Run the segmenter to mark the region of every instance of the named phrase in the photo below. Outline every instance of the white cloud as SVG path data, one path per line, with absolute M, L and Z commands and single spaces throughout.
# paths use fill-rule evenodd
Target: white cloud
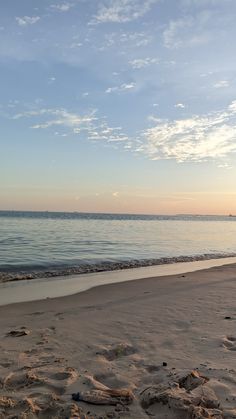
M 229 87 L 229 81 L 227 80 L 222 80 L 218 81 L 218 82 L 214 84 L 214 87 L 218 89 L 218 88 L 222 88 Z
M 107 88 L 105 92 L 108 93 L 118 92 L 122 92 L 131 90 L 135 88 L 135 83 L 125 83 L 119 86 L 116 86 Z
M 227 108 L 220 111 L 208 113 L 204 115 L 196 115 L 186 118 L 171 120 L 158 118 L 150 115 L 149 120 L 153 126 L 131 138 L 123 132 L 122 127 L 118 126 L 113 127 L 103 118 L 98 117 L 95 110 L 83 115 L 63 109 L 57 109 L 47 108 L 35 109 L 16 114 L 11 118 L 15 120 L 23 118 L 29 119 L 31 128 L 36 129 L 53 129 L 54 134 L 58 136 L 77 135 L 83 134 L 84 137 L 93 142 L 101 142 L 112 145 L 115 147 L 119 145 L 125 150 L 146 155 L 150 160 L 169 159 L 173 159 L 179 162 L 197 162 L 213 160 L 217 161 L 221 167 L 228 165 L 228 159 L 229 155 L 236 152 L 236 99 Z
M 222 0 L 181 0 L 182 5 L 186 7 L 193 7 L 191 6 L 203 7 L 215 5 L 223 3 L 222 2 Z M 229 1 L 231 0 L 227 0 L 225 1 Z
M 151 42 L 152 38 L 153 37 L 145 32 L 125 32 L 121 34 L 119 38 L 121 43 L 127 43 L 132 44 L 137 47 L 140 47 L 148 45 Z
M 175 20 L 170 21 L 167 27 L 163 33 L 163 37 L 164 47 L 172 49 L 177 49 L 181 47 L 192 47 L 204 44 L 208 42 L 210 36 L 208 31 L 204 31 L 204 22 L 201 21 L 201 17 L 197 16 L 194 20 L 192 16 L 188 16 L 183 18 L 173 21 Z
M 84 43 L 78 42 L 73 42 L 70 46 L 71 49 L 79 48 L 84 45 L 82 44 Z
M 56 80 L 57 79 L 53 76 L 49 78 L 49 83 L 51 84 L 55 82 Z
M 92 22 L 93 23 L 105 23 L 109 22 L 116 23 L 124 23 L 132 21 L 137 19 L 141 17 L 147 13 L 150 9 L 152 5 L 159 0 L 106 0 L 99 6 L 97 14 Z
M 50 6 L 51 8 L 61 12 L 66 12 L 70 10 L 74 5 L 71 3 L 64 3 L 62 4 L 53 4 Z
M 111 127 L 105 122 L 104 122 L 99 125 L 93 127 L 89 130 L 88 135 L 88 139 L 90 140 L 97 141 L 101 140 L 105 141 L 109 143 L 115 143 L 126 142 L 130 139 L 126 135 L 122 133 L 122 128 L 120 127 Z
M 66 136 L 70 134 L 79 134 L 84 133 L 89 140 L 94 141 L 98 141 L 102 140 L 107 143 L 125 143 L 129 141 L 129 138 L 122 131 L 122 127 L 110 127 L 106 121 L 95 116 L 96 111 L 92 111 L 85 115 L 81 115 L 67 111 L 66 109 L 58 109 L 44 108 L 35 110 L 27 111 L 14 115 L 11 119 L 17 120 L 23 118 L 34 119 L 38 119 L 37 123 L 31 126 L 32 129 L 47 129 L 56 127 L 57 131 L 54 131 L 54 135 L 59 136 Z
M 117 51 L 117 48 L 123 48 L 121 49 L 128 48 L 132 49 L 135 48 L 141 48 L 147 45 L 152 41 L 153 37 L 147 31 L 143 32 L 144 31 L 136 32 L 130 31 L 126 32 L 112 32 L 104 34 L 101 44 L 96 46 L 99 51 L 103 51 L 110 48 L 115 48 Z
M 168 26 L 163 33 L 163 37 L 164 45 L 168 48 L 177 48 L 181 45 L 181 41 L 177 36 L 178 32 L 184 28 L 189 27 L 193 24 L 191 19 L 188 20 L 184 19 L 180 19 L 178 20 L 169 22 Z
M 143 143 L 138 147 L 137 151 L 145 154 L 153 160 L 164 159 L 174 159 L 179 162 L 190 161 L 205 161 L 213 159 L 221 159 L 236 151 L 236 101 L 234 101 L 227 109 L 202 116 L 196 114 L 190 118 L 171 121 L 167 120 L 154 120 L 155 126 L 146 130 L 142 134 Z
M 158 59 L 157 58 L 153 58 L 147 57 L 148 58 L 140 59 L 136 59 L 129 61 L 129 63 L 132 67 L 134 69 L 141 69 L 147 67 L 152 64 L 156 64 L 158 63 Z
M 26 16 L 22 17 L 16 17 L 16 20 L 19 26 L 23 26 L 23 27 L 25 26 L 32 25 L 36 23 L 40 20 L 40 17 L 38 16 L 28 17 L 30 16 Z
M 181 103 L 178 103 L 174 105 L 176 109 L 177 108 L 184 109 L 185 107 L 185 105 Z
M 71 129 L 73 133 L 78 133 L 82 129 L 89 129 L 91 123 L 97 119 L 95 116 L 95 111 L 92 111 L 90 114 L 81 116 L 77 114 L 69 112 L 65 109 L 52 109 L 44 109 L 28 111 L 13 116 L 13 119 L 40 117 L 44 119 L 44 121 L 38 123 L 31 126 L 31 128 L 36 129 L 44 129 L 55 126 L 59 126 Z

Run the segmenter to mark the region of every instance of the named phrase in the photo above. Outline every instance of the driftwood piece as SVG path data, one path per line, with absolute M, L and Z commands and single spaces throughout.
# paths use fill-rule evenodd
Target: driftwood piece
M 110 388 L 102 390 L 92 390 L 79 392 L 72 395 L 73 400 L 77 401 L 81 401 L 92 404 L 101 405 L 117 405 L 118 403 L 123 404 L 131 404 L 134 398 L 133 394 L 130 390 L 122 389 L 108 389 Z
M 143 408 L 148 414 L 152 414 L 159 409 L 165 411 L 172 411 L 174 417 L 189 419 L 221 419 L 226 418 L 223 413 L 220 407 L 220 402 L 212 388 L 208 385 L 209 378 L 203 375 L 199 371 L 194 370 L 190 371 L 183 371 L 168 375 L 166 380 L 161 384 L 148 386 L 140 393 L 140 402 Z

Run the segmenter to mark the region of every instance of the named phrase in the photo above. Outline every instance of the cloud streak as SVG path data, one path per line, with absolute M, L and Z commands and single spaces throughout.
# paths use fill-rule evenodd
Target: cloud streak
M 159 0 L 109 0 L 104 2 L 100 5 L 97 13 L 92 23 L 124 23 L 132 21 L 137 19 L 143 16 L 150 10 L 152 5 Z
M 142 141 L 142 145 L 138 147 L 137 151 L 146 155 L 152 160 L 169 159 L 173 159 L 179 162 L 184 162 L 191 161 L 198 162 L 221 159 L 226 157 L 231 153 L 236 152 L 236 101 L 233 101 L 227 109 L 202 116 L 196 115 L 190 118 L 176 120 L 172 121 L 160 119 L 155 119 L 155 126 L 144 131 L 141 136 Z
M 95 110 L 86 115 L 79 115 L 75 113 L 70 112 L 65 109 L 52 109 L 43 109 L 28 111 L 14 115 L 12 119 L 31 118 L 40 118 L 45 120 L 31 126 L 31 128 L 36 129 L 46 129 L 52 127 L 60 127 L 70 129 L 72 133 L 78 133 L 82 130 L 87 130 L 91 129 L 91 124 L 97 119 L 95 116 Z
M 174 105 L 175 108 L 184 109 L 185 107 L 185 105 L 181 103 L 178 103 Z
M 97 118 L 95 110 L 85 115 L 80 115 L 69 111 L 65 109 L 58 109 L 44 108 L 35 110 L 27 111 L 13 115 L 12 119 L 16 120 L 24 118 L 30 119 L 40 119 L 40 121 L 29 127 L 36 130 L 41 129 L 52 129 L 56 127 L 57 131 L 53 133 L 58 136 L 78 135 L 84 133 L 89 140 L 94 141 L 103 141 L 107 143 L 129 143 L 129 137 L 123 133 L 121 127 L 110 127 L 108 123 L 102 118 Z
M 14 115 L 11 119 L 17 120 L 22 118 L 33 119 L 38 119 L 37 123 L 29 125 L 33 129 L 56 129 L 55 135 L 63 136 L 83 134 L 89 141 L 96 142 L 101 142 L 116 145 L 121 144 L 124 150 L 145 155 L 151 160 L 159 160 L 172 159 L 179 163 L 186 162 L 201 162 L 213 160 L 217 161 L 222 165 L 222 161 L 232 153 L 236 153 L 236 99 L 225 109 L 216 112 L 212 112 L 202 116 L 198 115 L 193 115 L 192 117 L 172 120 L 164 119 L 159 119 L 152 116 L 148 119 L 153 123 L 153 127 L 149 128 L 130 137 L 123 132 L 122 127 L 111 127 L 105 118 L 98 117 L 96 111 L 92 111 L 84 115 L 80 115 L 65 109 L 57 109 L 45 108 L 22 112 Z
M 50 6 L 51 8 L 60 12 L 66 12 L 70 10 L 74 5 L 75 4 L 69 3 L 64 3 L 60 4 L 53 4 Z
M 15 18 L 19 26 L 24 27 L 29 26 L 27 25 L 32 25 L 36 23 L 40 20 L 40 17 L 38 16 L 31 16 L 33 17 L 27 16 L 23 16 L 25 17 L 17 17 Z
M 214 87 L 218 89 L 223 88 L 229 87 L 229 81 L 227 80 L 221 80 L 217 82 L 214 84 Z
M 206 24 L 203 17 L 200 15 L 194 18 L 191 16 L 186 16 L 182 18 L 175 20 L 171 20 L 168 24 L 166 28 L 163 32 L 163 42 L 165 47 L 171 49 L 177 49 L 183 47 L 194 47 L 208 43 L 211 37 L 207 29 Z
M 133 69 L 141 69 L 149 66 L 153 64 L 157 64 L 158 63 L 158 59 L 157 58 L 153 58 L 147 57 L 148 58 L 140 59 L 136 59 L 129 61 L 129 63 Z
M 111 93 L 118 92 L 126 92 L 131 90 L 135 88 L 135 83 L 123 83 L 122 85 L 118 86 L 111 87 L 107 88 L 105 92 L 109 94 Z

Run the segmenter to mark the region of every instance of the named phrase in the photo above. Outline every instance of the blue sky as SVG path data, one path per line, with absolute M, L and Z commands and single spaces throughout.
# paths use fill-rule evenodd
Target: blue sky
M 235 35 L 236 2 L 232 0 L 89 0 L 56 1 L 9 0 L 2 6 L 0 22 L 0 59 L 1 93 L 0 114 L 2 131 L 1 136 L 0 175 L 0 209 L 24 209 L 167 213 L 187 212 L 196 213 L 223 213 L 236 212 L 236 72 Z

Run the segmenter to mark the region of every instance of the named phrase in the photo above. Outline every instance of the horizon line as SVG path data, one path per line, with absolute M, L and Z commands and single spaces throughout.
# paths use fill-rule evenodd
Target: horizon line
M 74 211 L 52 210 L 31 210 L 5 209 L 0 209 L 0 212 L 15 212 L 36 213 L 54 213 L 81 214 L 86 214 L 117 215 L 124 215 L 145 216 L 213 216 L 232 217 L 236 217 L 236 216 L 231 213 L 225 214 L 209 214 L 187 213 L 177 213 L 173 214 L 155 213 L 143 213 L 125 212 L 127 213 L 119 212 L 115 212 L 83 211 Z

